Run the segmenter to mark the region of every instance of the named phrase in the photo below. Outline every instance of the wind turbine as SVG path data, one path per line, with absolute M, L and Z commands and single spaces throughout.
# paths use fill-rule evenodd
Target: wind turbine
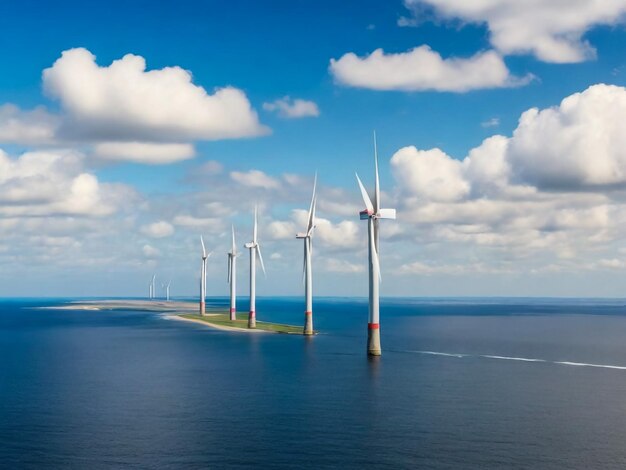
M 253 240 L 245 244 L 245 248 L 249 249 L 250 257 L 250 308 L 248 320 L 248 328 L 256 328 L 256 315 L 255 306 L 256 294 L 255 290 L 256 286 L 256 257 L 258 256 L 264 275 L 265 275 L 265 270 L 259 244 L 257 240 L 257 208 L 255 204 L 253 235 Z
M 171 280 L 169 280 L 167 284 L 163 283 L 162 285 L 165 290 L 166 296 L 166 301 L 169 301 L 170 299 L 170 290 Z
M 311 264 L 312 252 L 312 237 L 315 226 L 316 187 L 317 174 L 314 181 L 313 192 L 307 222 L 306 232 L 297 234 L 295 238 L 303 239 L 304 243 L 303 273 L 305 288 L 305 300 L 306 304 L 305 311 L 305 321 L 303 335 L 313 335 L 312 300 L 312 268 Z
M 156 294 L 155 289 L 155 282 L 156 274 L 153 274 L 150 285 L 150 298 L 151 300 L 155 298 Z
M 236 250 L 234 226 L 231 226 L 232 230 L 232 245 L 231 252 L 228 253 L 228 281 L 230 285 L 230 320 L 235 322 L 236 318 L 236 259 L 239 255 Z
M 212 253 L 207 254 L 202 236 L 201 235 L 202 256 L 202 260 L 200 282 L 200 306 L 199 304 L 200 315 L 205 315 L 205 309 L 206 287 L 206 270 L 207 260 Z
M 380 188 L 378 166 L 378 160 L 376 140 L 376 135 L 374 132 L 375 185 L 374 201 L 372 201 L 369 196 L 357 174 L 356 176 L 361 193 L 366 209 L 360 212 L 360 220 L 368 220 L 369 276 L 369 308 L 368 331 L 368 343 L 367 347 L 368 355 L 375 356 L 381 356 L 379 313 L 379 284 L 381 279 L 380 274 L 379 251 L 379 219 L 396 219 L 396 209 L 382 209 L 380 206 Z

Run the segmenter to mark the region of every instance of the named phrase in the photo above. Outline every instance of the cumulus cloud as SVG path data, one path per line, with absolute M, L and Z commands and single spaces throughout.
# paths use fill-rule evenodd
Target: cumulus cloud
M 566 97 L 558 106 L 542 110 L 532 109 L 522 114 L 518 126 L 510 137 L 496 135 L 485 140 L 462 160 L 455 159 L 439 149 L 420 150 L 414 147 L 406 147 L 397 151 L 391 159 L 391 167 L 398 184 L 401 219 L 410 221 L 428 232 L 422 234 L 434 242 L 471 243 L 483 247 L 515 249 L 518 254 L 536 250 L 549 250 L 561 259 L 571 259 L 583 245 L 599 247 L 614 239 L 626 222 L 621 213 L 625 208 L 623 195 L 626 184 L 626 142 L 620 125 L 626 118 L 626 88 L 596 84 L 583 92 Z M 430 268 L 418 265 L 404 269 L 408 272 L 428 273 Z
M 272 112 L 277 112 L 280 117 L 290 119 L 308 117 L 316 117 L 320 115 L 319 109 L 316 103 L 310 100 L 298 99 L 293 99 L 288 96 L 286 96 L 271 102 L 267 102 L 263 104 L 263 109 Z
M 626 0 L 597 1 L 581 0 L 556 1 L 534 0 L 490 0 L 478 1 L 456 0 L 405 0 L 405 5 L 414 12 L 416 18 L 422 17 L 424 5 L 432 8 L 438 17 L 448 20 L 458 20 L 468 23 L 485 24 L 489 31 L 491 44 L 503 54 L 525 54 L 529 53 L 546 62 L 563 63 L 581 62 L 595 57 L 596 52 L 592 45 L 582 37 L 586 32 L 599 25 L 612 25 L 623 23 L 626 12 Z
M 498 53 L 491 51 L 481 52 L 469 58 L 443 58 L 426 44 L 406 52 L 400 53 L 386 53 L 381 49 L 377 49 L 368 56 L 360 57 L 353 53 L 348 53 L 336 60 L 331 58 L 330 71 L 338 83 L 349 86 L 379 90 L 423 91 L 430 90 L 437 91 L 462 92 L 477 89 L 520 86 L 526 84 L 532 79 L 531 75 L 522 78 L 511 75 L 506 65 Z
M 131 190 L 120 185 L 101 184 L 96 176 L 84 170 L 84 155 L 69 151 L 27 152 L 14 159 L 0 150 L 0 216 L 48 216 L 53 215 L 102 216 L 112 214 Z
M 279 181 L 263 172 L 259 170 L 251 170 L 247 172 L 232 171 L 230 174 L 231 179 L 241 185 L 254 188 L 273 189 L 278 189 L 280 185 Z
M 27 144 L 48 144 L 54 142 L 57 129 L 59 125 L 59 118 L 49 112 L 43 107 L 38 107 L 30 111 L 24 111 L 12 104 L 0 105 L 0 142 Z
M 142 252 L 145 257 L 151 259 L 157 258 L 161 256 L 160 250 L 148 244 L 145 244 L 142 248 Z
M 315 243 L 319 242 L 324 246 L 336 248 L 345 248 L 357 246 L 359 241 L 359 228 L 357 223 L 346 219 L 336 223 L 328 219 L 317 216 L 314 235 Z M 284 239 L 295 238 L 296 233 L 301 232 L 305 229 L 308 219 L 308 210 L 297 209 L 292 211 L 291 220 L 283 221 L 279 220 L 271 222 L 268 227 L 268 232 L 271 238 L 276 239 Z
M 352 263 L 348 261 L 335 258 L 331 258 L 326 260 L 323 267 L 326 271 L 340 273 L 360 273 L 365 271 L 365 263 L 357 264 Z
M 174 234 L 174 227 L 169 223 L 165 221 L 158 221 L 141 227 L 141 232 L 148 236 L 155 238 L 162 238 L 170 236 Z
M 192 83 L 191 73 L 177 66 L 147 71 L 144 57 L 129 54 L 107 66 L 99 66 L 94 55 L 83 47 L 64 51 L 51 67 L 43 71 L 43 83 L 46 94 L 58 100 L 71 119 L 71 127 L 65 127 L 65 132 L 80 133 L 85 137 L 108 141 L 154 141 L 209 140 L 258 136 L 266 133 L 267 129 L 261 125 L 244 92 L 233 87 L 218 88 L 211 95 L 202 87 Z
M 94 154 L 105 159 L 123 161 L 130 161 L 138 163 L 157 164 L 166 164 L 192 158 L 196 154 L 192 144 L 164 143 L 130 142 L 102 142 L 94 145 Z

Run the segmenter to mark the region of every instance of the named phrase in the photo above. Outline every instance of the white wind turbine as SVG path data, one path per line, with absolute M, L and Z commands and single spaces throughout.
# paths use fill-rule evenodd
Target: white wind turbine
M 149 297 L 151 300 L 155 298 L 156 295 L 155 290 L 155 284 L 156 274 L 153 274 L 151 281 L 149 285 L 149 290 L 150 292 Z
M 170 290 L 171 280 L 169 280 L 168 283 L 163 285 L 166 293 L 166 301 L 169 301 L 170 299 Z
M 380 206 L 380 188 L 378 168 L 378 160 L 376 140 L 376 136 L 374 132 L 375 181 L 375 187 L 374 200 L 372 201 L 369 196 L 357 174 L 356 176 L 363 200 L 367 209 L 360 212 L 360 220 L 368 220 L 369 276 L 369 308 L 368 331 L 368 342 L 367 349 L 369 355 L 376 356 L 381 356 L 379 313 L 379 287 L 380 279 L 379 246 L 379 219 L 396 219 L 396 209 L 382 209 Z
M 312 237 L 315 226 L 316 187 L 317 174 L 314 180 L 313 192 L 307 222 L 306 232 L 297 234 L 296 238 L 304 240 L 303 274 L 305 287 L 305 321 L 303 335 L 313 335 L 312 298 L 312 266 L 311 262 L 312 254 Z
M 244 244 L 245 248 L 249 249 L 250 257 L 250 308 L 248 320 L 248 328 L 256 328 L 256 313 L 255 309 L 256 291 L 256 257 L 258 256 L 264 275 L 265 275 L 265 270 L 259 244 L 257 240 L 257 208 L 255 204 L 253 235 L 253 239 L 251 242 Z
M 231 226 L 232 230 L 232 246 L 231 250 L 228 254 L 228 281 L 230 285 L 230 320 L 232 321 L 236 320 L 236 259 L 239 255 L 236 249 L 234 226 Z
M 207 254 L 202 236 L 201 235 L 202 257 L 201 271 L 200 282 L 200 303 L 199 308 L 201 316 L 205 314 L 205 309 L 206 287 L 206 273 L 207 259 L 211 256 L 212 252 Z

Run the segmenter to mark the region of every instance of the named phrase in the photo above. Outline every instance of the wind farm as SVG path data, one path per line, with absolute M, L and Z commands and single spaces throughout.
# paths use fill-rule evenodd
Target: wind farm
M 626 340 L 626 0 L 484 0 L 379 0 L 334 2 L 78 1 L 48 2 L 0 2 L 0 44 L 4 44 L 0 92 L 0 467 L 10 469 L 104 468 L 329 469 L 626 469 Z

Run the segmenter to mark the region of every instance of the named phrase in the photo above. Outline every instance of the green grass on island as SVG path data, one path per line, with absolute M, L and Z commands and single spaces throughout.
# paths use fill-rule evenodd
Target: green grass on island
M 247 324 L 247 316 L 234 321 L 230 320 L 228 313 L 220 314 L 212 314 L 210 313 L 206 316 L 201 316 L 198 314 L 179 314 L 180 317 L 192 320 L 205 322 L 210 325 L 222 326 L 235 328 L 248 329 Z M 303 334 L 303 326 L 298 326 L 288 325 L 258 321 L 257 320 L 256 325 L 257 330 L 288 334 Z

